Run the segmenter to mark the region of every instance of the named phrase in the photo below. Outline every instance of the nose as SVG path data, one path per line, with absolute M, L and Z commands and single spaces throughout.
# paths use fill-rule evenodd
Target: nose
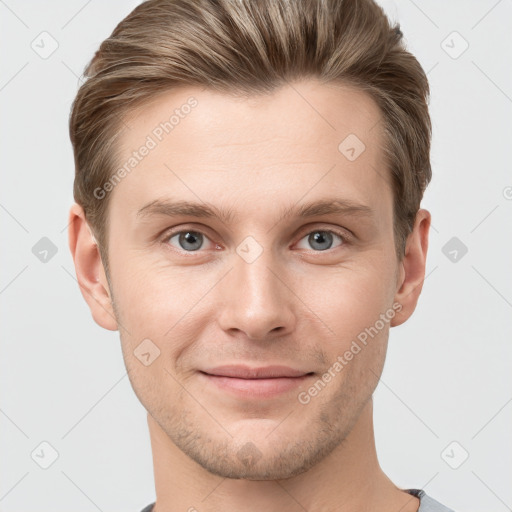
M 293 288 L 289 275 L 273 257 L 270 251 L 265 250 L 255 261 L 249 262 L 235 254 L 233 267 L 222 282 L 219 290 L 221 309 L 218 319 L 221 328 L 227 332 L 243 332 L 248 339 L 255 340 L 267 340 L 288 334 L 295 328 L 296 318 L 294 311 L 294 299 L 296 307 L 297 300 L 292 292 Z

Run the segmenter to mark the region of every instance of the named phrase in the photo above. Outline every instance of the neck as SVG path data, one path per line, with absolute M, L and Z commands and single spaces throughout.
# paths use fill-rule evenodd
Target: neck
M 156 494 L 155 512 L 191 511 L 210 512 L 221 510 L 225 512 L 246 511 L 292 512 L 299 511 L 318 512 L 328 510 L 336 510 L 342 512 L 352 512 L 367 510 L 414 512 L 418 510 L 419 500 L 396 487 L 380 468 L 376 454 L 373 425 L 373 409 L 371 399 L 366 405 L 350 433 L 336 449 L 313 468 L 297 476 L 284 480 L 261 481 L 222 478 L 207 471 L 177 448 L 167 435 L 148 413 L 148 422 L 152 448 Z

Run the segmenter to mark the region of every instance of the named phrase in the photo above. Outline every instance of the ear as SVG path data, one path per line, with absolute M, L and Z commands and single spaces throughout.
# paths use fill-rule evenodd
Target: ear
M 83 208 L 75 202 L 70 209 L 68 233 L 69 246 L 73 257 L 77 279 L 81 292 L 89 307 L 96 323 L 106 329 L 114 331 L 118 329 L 117 323 L 111 300 L 108 283 L 96 241 L 86 220 Z
M 424 209 L 419 209 L 417 213 L 413 230 L 408 237 L 404 257 L 402 261 L 399 265 L 399 280 L 397 283 L 397 291 L 395 295 L 395 303 L 401 304 L 401 309 L 397 311 L 390 323 L 392 327 L 397 326 L 403 323 L 411 316 L 415 309 L 421 292 L 425 276 L 426 261 L 428 246 L 428 238 L 431 221 L 431 213 Z

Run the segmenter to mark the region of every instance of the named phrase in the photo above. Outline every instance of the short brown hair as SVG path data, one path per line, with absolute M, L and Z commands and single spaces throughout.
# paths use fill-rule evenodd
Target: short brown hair
M 99 200 L 93 192 L 108 180 L 118 165 L 116 138 L 125 115 L 158 94 L 179 86 L 203 86 L 227 93 L 254 95 L 271 92 L 289 81 L 312 77 L 322 81 L 354 85 L 370 94 L 378 105 L 383 117 L 385 164 L 391 174 L 394 194 L 394 230 L 396 253 L 399 260 L 403 258 L 407 237 L 412 230 L 424 191 L 431 178 L 430 155 L 431 123 L 428 110 L 429 88 L 427 77 L 417 59 L 405 49 L 399 24 L 391 25 L 382 8 L 372 0 L 147 0 L 136 7 L 101 45 L 84 72 L 86 80 L 79 89 L 72 107 L 69 124 L 75 159 L 74 200 L 83 207 L 98 244 L 108 277 L 108 197 Z

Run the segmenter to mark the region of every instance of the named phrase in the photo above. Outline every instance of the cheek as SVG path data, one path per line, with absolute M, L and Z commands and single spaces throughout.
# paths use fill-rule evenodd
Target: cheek
M 301 285 L 301 291 L 297 294 L 304 297 L 304 302 L 330 329 L 330 335 L 341 341 L 356 337 L 363 329 L 371 326 L 391 307 L 394 294 L 393 283 L 393 270 L 385 267 L 377 262 L 371 262 L 367 264 L 333 269 L 328 274 L 325 270 L 304 278 Z
M 135 355 L 130 345 L 130 341 L 122 339 L 123 356 L 129 379 L 133 390 L 142 405 L 155 417 L 161 417 L 163 411 L 169 411 L 171 403 L 173 408 L 179 409 L 182 405 L 184 397 L 183 394 L 183 386 L 179 385 L 176 379 L 175 373 L 168 363 L 168 358 L 164 351 L 147 366 Z
M 179 359 L 180 355 L 195 340 L 200 339 L 200 332 L 205 323 L 198 320 L 202 305 L 201 300 L 218 278 L 206 272 L 195 272 L 190 268 L 172 268 L 165 261 L 153 262 L 146 256 L 141 255 L 122 261 L 117 259 L 115 270 L 112 274 L 112 282 L 119 321 L 125 329 L 120 329 L 125 362 L 129 368 L 138 369 L 141 363 L 137 358 L 141 351 L 151 355 L 160 353 L 151 364 L 151 371 L 156 375 L 165 371 L 164 366 L 171 368 L 171 363 Z M 166 378 L 164 374 L 157 377 Z
M 191 267 L 181 269 L 172 266 L 162 258 L 154 261 L 145 254 L 141 253 L 128 258 L 116 260 L 114 264 L 116 268 L 112 273 L 112 279 L 115 290 L 115 299 L 121 311 L 125 313 L 125 319 L 135 328 L 157 329 L 156 333 L 161 334 L 171 327 L 177 319 L 181 318 L 200 298 L 203 287 L 202 283 L 203 279 L 198 280 Z
M 393 301 L 393 270 L 385 266 L 381 260 L 363 265 L 359 265 L 348 268 L 339 268 L 326 279 L 321 281 L 325 286 L 313 288 L 307 302 L 329 330 L 322 330 L 321 347 L 325 354 L 326 370 L 335 375 L 331 389 L 343 403 L 363 399 L 373 392 L 384 363 L 391 320 L 395 313 L 391 306 Z M 327 394 L 324 399 L 328 400 Z
M 311 298 L 311 305 L 316 303 L 322 305 L 315 312 L 329 328 L 329 332 L 316 342 L 325 354 L 325 373 L 332 384 L 328 384 L 330 391 L 319 400 L 327 405 L 332 400 L 336 400 L 340 409 L 349 410 L 362 404 L 373 392 L 376 386 L 384 364 L 388 340 L 390 320 L 394 314 L 389 298 L 390 294 L 386 281 L 379 279 L 376 272 L 353 272 L 347 270 L 346 276 L 340 276 L 324 289 L 324 293 Z

